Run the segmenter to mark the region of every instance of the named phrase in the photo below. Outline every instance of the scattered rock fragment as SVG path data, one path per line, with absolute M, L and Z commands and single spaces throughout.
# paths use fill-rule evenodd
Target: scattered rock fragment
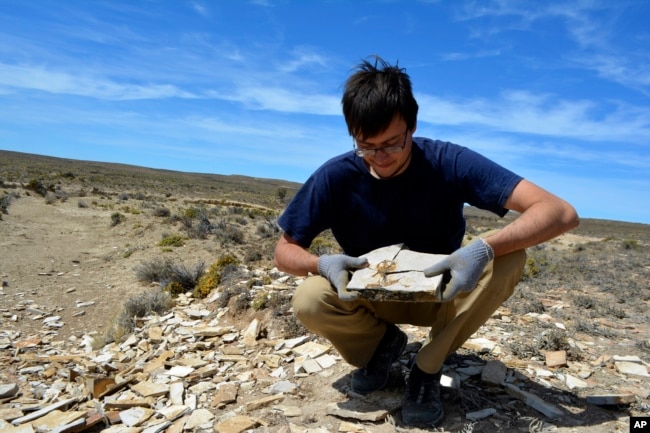
M 547 367 L 562 367 L 567 365 L 567 355 L 566 351 L 562 350 L 560 351 L 549 351 L 545 352 L 545 362 Z
M 507 371 L 507 367 L 500 361 L 496 360 L 491 360 L 493 361 L 488 361 L 482 371 L 481 376 L 481 381 L 494 385 L 499 385 L 503 384 L 506 378 Z
M 645 365 L 634 362 L 626 361 L 621 361 L 619 362 L 615 362 L 616 369 L 621 373 L 628 375 L 640 376 L 649 377 L 648 369 Z
M 636 401 L 636 396 L 633 394 L 611 394 L 607 395 L 591 395 L 586 397 L 587 401 L 593 404 L 601 406 L 614 405 L 627 404 L 632 403 Z

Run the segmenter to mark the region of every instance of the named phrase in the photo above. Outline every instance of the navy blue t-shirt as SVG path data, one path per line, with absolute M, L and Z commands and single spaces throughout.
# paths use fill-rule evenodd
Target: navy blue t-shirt
M 300 189 L 278 220 L 279 226 L 301 246 L 308 248 L 315 237 L 329 228 L 345 253 L 356 257 L 379 247 L 402 243 L 413 251 L 438 254 L 449 254 L 460 247 L 466 226 L 463 211 L 465 203 L 493 212 L 502 217 L 506 214 L 505 203 L 514 188 L 523 178 L 469 149 L 452 143 L 416 137 L 413 141 L 411 160 L 406 170 L 395 178 L 377 179 L 370 174 L 362 159 L 351 151 L 333 158 L 317 169 Z

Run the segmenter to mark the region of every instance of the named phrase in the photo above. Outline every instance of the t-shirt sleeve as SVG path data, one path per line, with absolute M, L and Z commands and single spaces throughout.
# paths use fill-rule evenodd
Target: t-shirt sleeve
M 468 204 L 482 209 L 491 211 L 502 217 L 508 212 L 505 205 L 510 195 L 516 186 L 523 178 L 495 162 L 472 150 L 461 146 L 455 156 L 454 169 L 456 181 L 462 195 Z
M 304 248 L 308 248 L 315 237 L 323 231 L 328 228 L 327 220 L 328 209 L 327 202 L 326 185 L 323 177 L 320 172 L 315 172 L 298 191 L 278 220 L 278 224 L 283 231 Z

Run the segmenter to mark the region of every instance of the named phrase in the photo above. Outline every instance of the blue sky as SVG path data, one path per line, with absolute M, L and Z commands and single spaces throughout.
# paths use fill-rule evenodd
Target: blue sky
M 407 69 L 420 107 L 417 135 L 450 141 L 470 147 L 573 203 L 582 217 L 650 223 L 650 26 L 650 2 L 644 0 L 507 1 L 334 1 L 186 1 L 1 0 L 0 5 L 0 149 L 86 160 L 114 162 L 191 172 L 237 174 L 302 182 L 325 160 L 352 148 L 340 109 L 341 87 L 353 67 L 373 53 Z

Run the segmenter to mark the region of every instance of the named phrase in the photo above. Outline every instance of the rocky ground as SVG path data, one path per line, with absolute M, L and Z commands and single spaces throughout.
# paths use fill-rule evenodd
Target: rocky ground
M 47 197 L 9 182 L 0 193 L 13 196 L 0 223 L 0 430 L 9 432 L 58 431 L 179 432 L 183 431 L 254 432 L 543 432 L 628 432 L 630 416 L 650 416 L 650 329 L 648 318 L 650 263 L 648 226 L 588 221 L 578 230 L 531 250 L 525 276 L 513 297 L 446 364 L 443 377 L 446 418 L 440 429 L 409 428 L 401 424 L 399 408 L 407 368 L 427 329 L 402 325 L 410 340 L 407 351 L 395 366 L 388 389 L 363 398 L 351 392 L 348 383 L 351 369 L 325 341 L 308 333 L 293 318 L 289 309 L 292 288 L 301 280 L 275 271 L 270 260 L 275 237 L 267 215 L 211 194 L 169 195 L 153 190 L 138 198 L 117 192 L 71 193 L 79 189 L 72 180 Z M 114 332 L 124 304 L 134 297 L 161 294 L 160 284 L 142 281 L 142 265 L 164 259 L 191 269 L 199 262 L 208 266 L 226 254 L 236 255 L 240 260 L 214 291 L 204 298 L 193 296 L 191 291 L 177 296 L 172 308 L 131 318 L 133 329 L 121 334 Z M 190 222 L 174 215 L 197 218 L 189 209 L 201 208 L 221 232 L 209 231 L 205 237 L 191 235 Z M 469 215 L 471 234 L 499 225 L 481 213 Z M 182 242 L 160 245 L 170 235 L 180 235 Z

